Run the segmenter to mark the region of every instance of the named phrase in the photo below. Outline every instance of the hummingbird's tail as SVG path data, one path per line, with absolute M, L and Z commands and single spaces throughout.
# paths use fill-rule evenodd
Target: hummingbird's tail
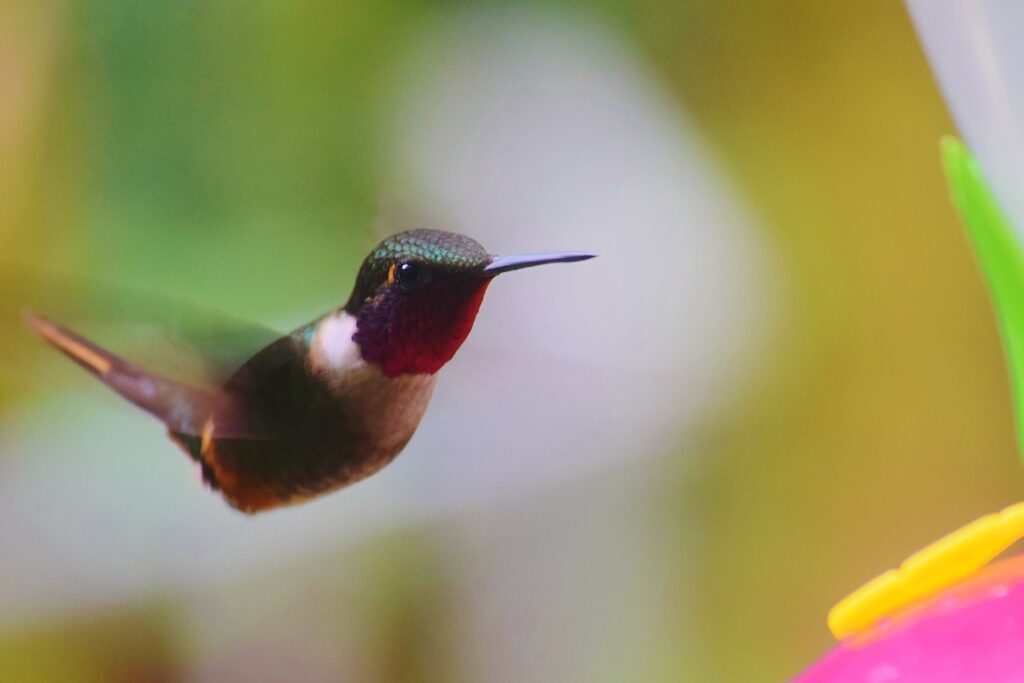
M 87 370 L 120 395 L 164 422 L 171 431 L 192 435 L 201 435 L 204 422 L 210 414 L 213 401 L 212 393 L 149 373 L 129 363 L 71 331 L 26 310 L 24 315 L 28 324 L 35 333 Z

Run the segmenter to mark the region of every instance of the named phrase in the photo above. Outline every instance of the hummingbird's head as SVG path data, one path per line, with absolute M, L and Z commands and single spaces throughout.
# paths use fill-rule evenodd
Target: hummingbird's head
M 575 261 L 593 258 L 592 254 L 572 252 L 502 257 L 490 255 L 477 241 L 463 235 L 438 230 L 418 229 L 389 236 L 372 250 L 361 266 L 354 289 L 344 309 L 357 320 L 354 337 L 364 360 L 375 364 L 388 376 L 437 372 L 454 355 L 470 331 L 487 287 L 496 274 L 547 263 Z

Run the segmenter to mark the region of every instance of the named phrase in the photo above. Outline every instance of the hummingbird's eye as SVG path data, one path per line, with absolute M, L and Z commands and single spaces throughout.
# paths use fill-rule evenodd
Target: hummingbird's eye
M 423 267 L 417 264 L 410 262 L 405 262 L 398 264 L 395 268 L 395 281 L 400 285 L 408 289 L 414 288 L 423 284 L 426 279 L 426 274 Z

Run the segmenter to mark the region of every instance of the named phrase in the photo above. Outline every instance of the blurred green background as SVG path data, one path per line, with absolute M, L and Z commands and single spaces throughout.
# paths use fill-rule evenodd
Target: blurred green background
M 1020 498 L 1006 371 L 990 303 L 945 189 L 937 140 L 954 129 L 903 7 L 891 2 L 638 1 L 497 3 L 383 2 L 12 2 L 0 5 L 0 253 L 6 263 L 35 264 L 204 302 L 247 318 L 298 322 L 340 302 L 391 203 L 402 206 L 400 137 L 392 134 L 411 93 L 430 86 L 414 65 L 461 33 L 523 24 L 601 35 L 642 69 L 676 119 L 695 130 L 711 164 L 749 214 L 779 276 L 783 311 L 741 380 L 738 398 L 686 430 L 666 453 L 553 482 L 521 496 L 396 526 L 352 541 L 250 562 L 247 570 L 185 588 L 143 587 L 128 598 L 57 601 L 37 611 L 0 609 L 0 679 L 24 681 L 190 680 L 507 681 L 777 681 L 792 676 L 830 645 L 824 614 L 845 593 L 947 531 Z M 3 426 L 60 387 L 48 370 L 40 379 L 13 372 L 0 374 L 0 476 L 12 476 L 19 457 Z M 617 562 L 605 532 L 632 535 L 628 576 L 615 580 Z M 14 357 L 37 342 L 15 325 L 0 342 Z M 541 646 L 515 647 L 536 622 L 574 625 L 544 633 Z M 46 418 L 74 429 L 82 393 Z M 10 548 L 35 542 L 21 531 L 5 535 L 0 564 L 13 565 Z M 543 557 L 557 547 L 577 560 L 564 572 Z M 502 569 L 512 557 L 534 570 L 527 579 Z M 166 543 L 189 553 L 188 537 L 167 535 Z M 596 600 L 600 589 L 602 610 L 574 611 Z M 637 278 L 658 277 L 638 261 Z M 38 511 L 26 501 L 20 513 L 29 520 Z M 513 605 L 511 619 L 490 614 Z M 587 581 L 591 569 L 608 580 Z

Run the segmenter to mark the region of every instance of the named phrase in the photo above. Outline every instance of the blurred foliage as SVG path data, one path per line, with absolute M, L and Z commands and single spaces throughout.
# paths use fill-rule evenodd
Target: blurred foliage
M 149 605 L 128 608 L 113 612 L 72 618 L 64 622 L 27 629 L 0 640 L 0 680 L 33 683 L 49 681 L 103 682 L 108 681 L 149 681 L 153 682 L 179 680 L 181 676 L 180 665 L 182 655 L 180 639 L 181 622 L 169 606 Z
M 190 644 L 192 659 L 211 663 L 197 674 L 209 680 L 247 680 L 257 671 L 263 680 L 314 680 L 457 681 L 457 643 L 453 637 L 454 586 L 450 583 L 451 569 L 433 538 L 413 532 L 385 534 L 356 553 L 332 549 L 299 558 L 290 558 L 275 569 L 220 586 L 205 598 L 201 609 L 218 627 L 194 629 L 205 637 Z
M 1016 404 L 1016 417 L 1018 441 L 1024 454 L 1024 406 L 1024 318 L 1024 258 L 1017 237 L 985 180 L 977 161 L 961 142 L 953 138 L 945 138 L 942 145 L 944 165 L 955 203 L 967 227 L 981 267 L 987 279 L 998 317 L 1006 350 Z
M 323 295 L 341 288 L 372 237 L 383 160 L 387 155 L 380 122 L 388 117 L 391 77 L 421 19 L 420 12 L 388 3 L 160 3 L 102 2 L 15 9 L 11 31 L 24 45 L 26 63 L 39 59 L 49 68 L 29 92 L 11 104 L 27 110 L 11 120 L 25 127 L 33 158 L 25 160 L 24 194 L 0 225 L 3 249 L 23 261 L 54 265 L 206 301 L 254 315 L 288 308 L 296 296 Z M 288 280 L 287 291 L 271 284 Z

